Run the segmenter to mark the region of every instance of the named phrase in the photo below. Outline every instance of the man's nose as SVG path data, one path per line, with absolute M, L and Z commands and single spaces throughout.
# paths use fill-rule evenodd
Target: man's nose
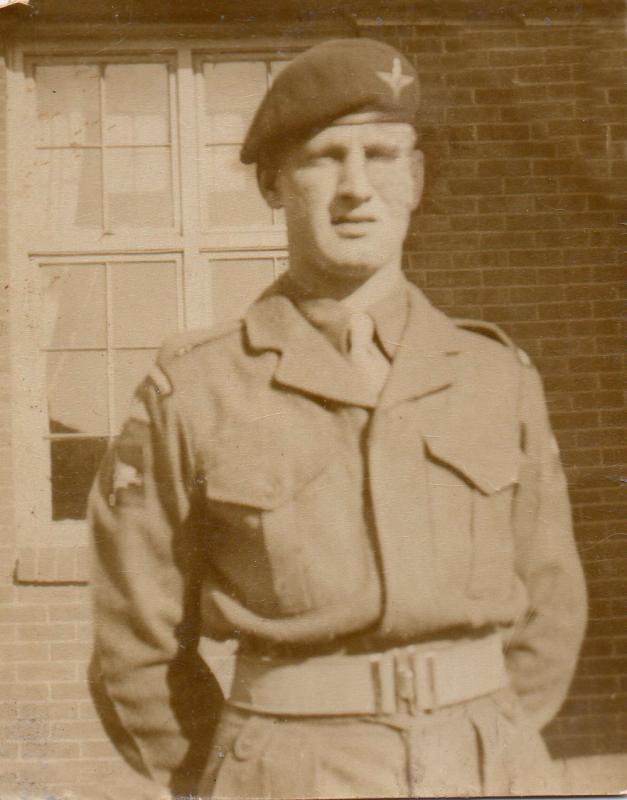
M 363 154 L 356 152 L 352 152 L 347 155 L 342 164 L 341 172 L 338 185 L 338 195 L 343 199 L 358 203 L 367 202 L 371 197 L 373 192 L 366 166 L 366 161 Z

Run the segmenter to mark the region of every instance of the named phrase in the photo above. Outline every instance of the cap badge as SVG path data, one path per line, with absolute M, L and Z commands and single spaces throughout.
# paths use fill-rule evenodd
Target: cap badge
M 410 75 L 404 75 L 402 72 L 401 62 L 399 58 L 393 58 L 392 72 L 376 72 L 377 77 L 389 85 L 392 90 L 395 99 L 398 99 L 402 90 L 414 81 L 414 77 Z

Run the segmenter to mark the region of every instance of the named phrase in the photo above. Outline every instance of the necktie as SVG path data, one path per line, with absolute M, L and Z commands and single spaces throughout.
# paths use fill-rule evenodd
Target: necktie
M 387 359 L 376 344 L 374 340 L 374 322 L 371 316 L 363 312 L 355 312 L 350 317 L 348 327 L 348 359 L 353 365 L 365 378 L 369 386 L 379 394 L 388 376 L 390 365 Z

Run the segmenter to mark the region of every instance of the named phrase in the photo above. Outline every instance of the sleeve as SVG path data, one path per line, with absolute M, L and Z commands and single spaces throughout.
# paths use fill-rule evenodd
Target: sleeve
M 90 495 L 89 513 L 92 535 L 95 645 L 90 674 L 92 693 L 104 725 L 117 748 L 134 769 L 181 794 L 192 792 L 203 769 L 222 699 L 218 685 L 198 653 L 199 631 L 199 588 L 202 554 L 193 536 L 191 488 L 193 479 L 187 438 L 177 411 L 171 385 L 164 372 L 155 367 L 136 393 L 131 415 L 105 458 Z
M 568 492 L 556 442 L 551 430 L 540 378 L 533 366 L 527 365 L 522 368 L 522 445 L 524 457 L 515 504 L 516 568 L 529 600 L 525 617 L 516 621 L 506 653 L 508 668 L 513 686 L 531 720 L 539 728 L 544 727 L 558 711 L 564 700 L 575 669 L 585 627 L 587 612 L 586 586 L 573 535 Z

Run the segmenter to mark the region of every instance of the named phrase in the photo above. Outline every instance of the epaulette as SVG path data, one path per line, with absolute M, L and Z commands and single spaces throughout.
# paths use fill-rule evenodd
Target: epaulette
M 181 332 L 170 337 L 163 344 L 157 356 L 157 364 L 161 367 L 166 367 L 172 361 L 188 353 L 202 345 L 220 338 L 238 329 L 241 325 L 241 320 L 232 320 L 226 323 L 209 328 L 195 329 Z
M 529 368 L 533 364 L 527 353 L 515 345 L 511 339 L 500 327 L 493 323 L 481 320 L 459 319 L 452 320 L 456 326 L 464 330 L 481 335 L 485 336 L 506 346 L 514 352 L 520 363 Z

